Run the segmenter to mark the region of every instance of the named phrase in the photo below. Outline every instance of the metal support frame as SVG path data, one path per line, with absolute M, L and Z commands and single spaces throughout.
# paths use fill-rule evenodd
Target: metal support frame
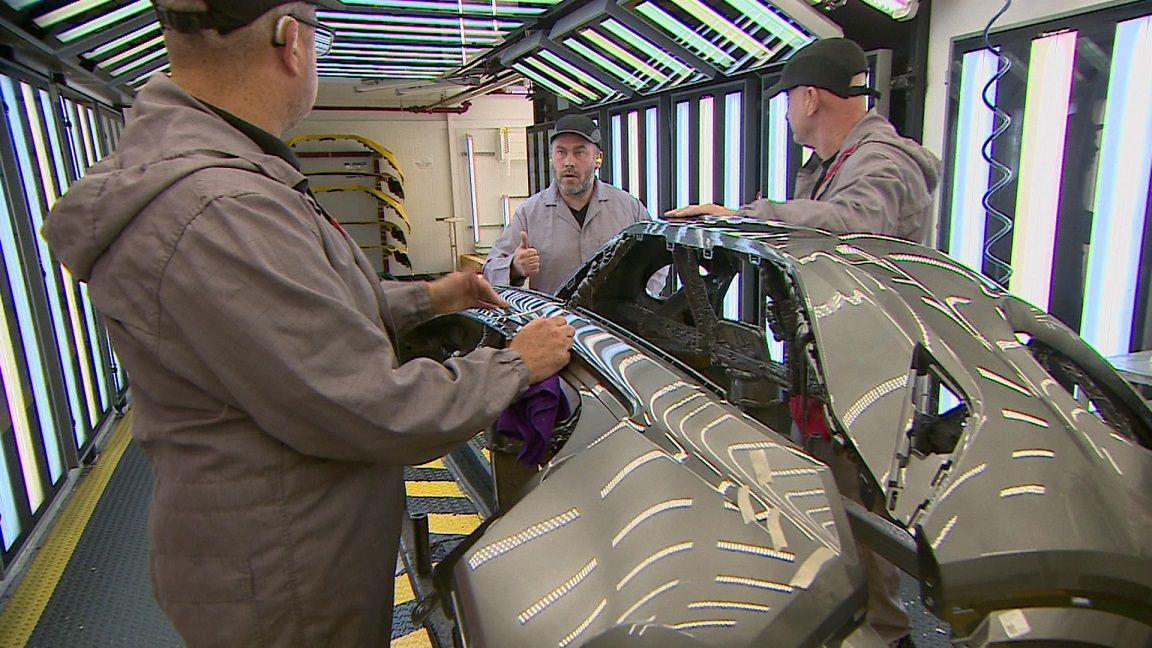
M 80 85 L 116 92 L 117 96 L 111 98 L 103 97 L 110 103 L 128 99 L 131 95 L 130 91 L 117 83 L 115 79 L 98 68 L 89 69 L 76 54 L 63 47 L 53 47 L 34 35 L 24 26 L 18 14 L 7 6 L 0 4 L 0 33 L 8 32 L 18 44 L 24 47 L 20 50 L 24 54 L 30 54 L 36 61 L 36 67 L 44 74 L 61 71 L 73 75 Z

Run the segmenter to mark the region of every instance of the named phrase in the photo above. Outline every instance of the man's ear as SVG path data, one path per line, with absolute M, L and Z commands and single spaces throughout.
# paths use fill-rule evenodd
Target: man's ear
M 819 108 L 821 99 L 820 92 L 817 88 L 810 86 L 806 86 L 804 89 L 804 105 L 806 113 L 809 116 L 813 115 Z
M 303 72 L 303 62 L 301 58 L 302 50 L 298 41 L 300 28 L 298 22 L 290 16 L 285 15 L 280 17 L 277 22 L 275 31 L 276 43 L 283 45 L 279 48 L 279 54 L 282 62 L 294 76 Z

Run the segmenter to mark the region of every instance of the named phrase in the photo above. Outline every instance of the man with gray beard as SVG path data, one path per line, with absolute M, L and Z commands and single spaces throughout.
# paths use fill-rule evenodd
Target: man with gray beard
M 552 294 L 588 259 L 610 239 L 629 225 L 650 218 L 648 211 L 634 196 L 598 180 L 596 173 L 603 161 L 600 130 L 590 118 L 582 115 L 565 115 L 558 120 L 550 138 L 553 182 L 548 188 L 532 196 L 518 208 L 512 220 L 491 249 L 484 267 L 484 276 L 494 284 L 521 286 L 529 279 L 529 288 Z

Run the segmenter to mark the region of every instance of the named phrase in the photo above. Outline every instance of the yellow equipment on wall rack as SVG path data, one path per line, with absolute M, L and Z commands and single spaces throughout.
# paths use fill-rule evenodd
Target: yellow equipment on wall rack
M 411 231 L 411 222 L 403 204 L 403 175 L 395 155 L 379 144 L 362 136 L 351 134 L 316 134 L 298 136 L 288 140 L 288 146 L 295 148 L 303 142 L 330 142 L 349 141 L 367 149 L 358 151 L 347 150 L 297 151 L 297 155 L 302 158 L 370 158 L 373 163 L 371 172 L 337 171 L 322 171 L 306 173 L 309 177 L 371 178 L 373 185 L 344 183 L 315 185 L 311 188 L 315 193 L 336 192 L 344 191 L 366 193 L 376 199 L 376 220 L 348 220 L 336 218 L 343 225 L 377 225 L 379 229 L 379 244 L 359 244 L 362 250 L 379 250 L 382 270 L 389 271 L 389 259 L 411 270 L 412 264 L 408 254 L 406 230 Z M 389 220 L 389 216 L 399 219 L 400 223 Z

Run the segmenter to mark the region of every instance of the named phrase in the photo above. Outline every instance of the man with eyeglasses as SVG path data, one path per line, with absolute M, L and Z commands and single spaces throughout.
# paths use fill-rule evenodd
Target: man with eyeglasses
M 528 280 L 531 289 L 554 294 L 573 273 L 611 238 L 630 225 L 651 218 L 644 205 L 632 195 L 599 180 L 596 174 L 602 163 L 600 128 L 588 116 L 571 114 L 558 118 L 550 137 L 553 183 L 546 189 L 530 197 L 518 208 L 509 224 L 490 250 L 484 268 L 484 275 L 494 284 L 521 286 Z
M 532 321 L 504 349 L 484 348 L 441 364 L 424 358 L 399 365 L 394 347 L 397 332 L 437 314 L 473 307 L 507 306 L 483 278 L 460 272 L 427 284 L 380 282 L 364 254 L 312 197 L 297 162 L 279 136 L 308 114 L 317 93 L 316 58 L 332 47 L 332 35 L 315 19 L 316 3 L 269 0 L 156 0 L 172 71 L 152 77 L 137 95 L 117 152 L 91 169 L 56 206 L 43 231 L 54 253 L 89 289 L 131 380 L 135 416 L 132 434 L 152 463 L 156 485 L 150 512 L 151 579 L 157 600 L 189 646 L 383 646 L 389 643 L 397 549 L 404 503 L 403 466 L 435 459 L 491 422 L 526 388 L 565 366 L 575 331 L 558 317 Z

